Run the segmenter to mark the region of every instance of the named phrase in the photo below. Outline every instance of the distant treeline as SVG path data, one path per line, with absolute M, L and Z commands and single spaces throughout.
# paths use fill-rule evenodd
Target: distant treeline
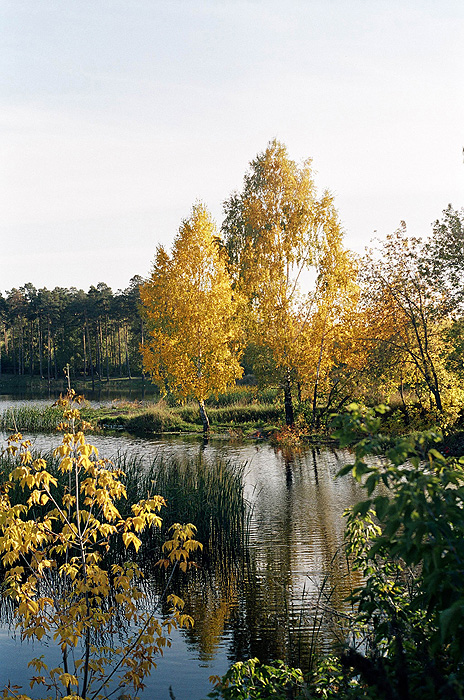
M 113 293 L 112 289 L 103 282 L 89 288 L 88 292 L 74 288 L 37 289 L 30 283 L 7 292 L 5 297 L 0 292 L 0 372 L 17 375 L 38 376 L 47 379 L 57 379 L 63 377 L 63 368 L 69 365 L 71 376 L 102 380 L 112 377 L 129 377 L 142 374 L 140 344 L 143 340 L 143 324 L 139 311 L 139 285 L 143 279 L 137 276 L 132 278 L 127 289 Z

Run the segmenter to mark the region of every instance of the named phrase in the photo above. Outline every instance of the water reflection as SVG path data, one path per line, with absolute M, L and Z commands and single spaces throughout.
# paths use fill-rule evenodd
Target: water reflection
M 347 571 L 341 550 L 344 526 L 342 514 L 345 508 L 361 498 L 359 488 L 350 477 L 335 480 L 335 475 L 348 458 L 347 453 L 327 448 L 310 447 L 299 452 L 276 449 L 268 444 L 229 444 L 212 438 L 206 446 L 199 437 L 187 441 L 176 438 L 150 440 L 96 435 L 91 439 L 103 456 L 136 455 L 141 470 L 146 469 L 157 456 L 201 456 L 208 462 L 219 458 L 246 465 L 244 472 L 244 492 L 252 510 L 247 550 L 239 560 L 229 558 L 226 551 L 217 552 L 203 569 L 176 582 L 176 589 L 186 602 L 186 608 L 196 621 L 194 629 L 180 634 L 162 662 L 163 674 L 155 672 L 146 693 L 147 698 L 157 695 L 168 697 L 166 685 L 161 695 L 160 677 L 176 678 L 175 695 L 178 700 L 198 700 L 206 695 L 204 678 L 213 673 L 222 673 L 229 662 L 257 655 L 264 661 L 279 657 L 303 667 L 309 665 L 312 646 L 328 648 L 337 638 L 337 628 L 328 614 L 321 620 L 321 611 L 348 612 L 345 599 L 352 585 L 357 583 Z M 59 442 L 59 436 L 38 435 L 32 437 L 35 449 L 49 450 Z M 177 678 L 179 659 L 189 664 L 188 681 L 185 685 Z M 157 586 L 157 577 L 147 579 L 147 585 Z
M 96 407 L 110 405 L 114 400 L 149 402 L 157 401 L 159 397 L 158 391 L 154 385 L 146 382 L 141 387 L 139 383 L 133 388 L 128 380 L 126 388 L 116 388 L 111 383 L 107 386 L 103 385 L 93 391 L 90 386 L 82 392 L 91 406 Z M 13 406 L 28 405 L 37 405 L 48 406 L 67 391 L 67 385 L 64 379 L 59 387 L 56 382 L 53 389 L 45 383 L 41 389 L 37 389 L 36 385 L 32 388 L 22 387 L 9 393 L 3 392 L 0 384 L 0 412 Z

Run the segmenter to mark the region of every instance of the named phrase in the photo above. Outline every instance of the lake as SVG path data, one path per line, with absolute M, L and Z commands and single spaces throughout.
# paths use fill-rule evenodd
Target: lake
M 223 674 L 232 662 L 254 656 L 266 661 L 277 658 L 306 667 L 314 629 L 318 627 L 322 606 L 327 614 L 317 639 L 317 648 L 327 650 L 343 635 L 336 616 L 349 611 L 345 599 L 354 581 L 347 573 L 344 558 L 340 552 L 344 528 L 343 510 L 361 498 L 360 489 L 350 476 L 336 479 L 335 474 L 351 457 L 346 451 L 309 447 L 296 451 L 278 449 L 265 442 L 247 444 L 212 439 L 206 448 L 200 440 L 175 438 L 149 439 L 95 435 L 89 440 L 99 448 L 100 456 L 111 457 L 119 453 L 136 454 L 142 469 L 150 464 L 156 455 L 197 455 L 201 452 L 205 460 L 212 460 L 218 455 L 233 463 L 245 464 L 244 477 L 245 496 L 252 510 L 246 561 L 235 563 L 225 579 L 217 570 L 196 573 L 183 594 L 187 610 L 195 619 L 194 630 L 175 632 L 172 647 L 167 650 L 150 679 L 143 697 L 169 700 L 171 691 L 176 700 L 202 700 L 211 688 L 208 679 L 211 674 Z M 4 622 L 0 635 L 1 654 L 0 683 L 13 682 L 26 684 L 27 662 L 33 655 L 54 653 L 40 645 L 22 644 L 12 636 Z M 35 448 L 48 451 L 60 441 L 59 436 L 37 435 L 32 437 Z

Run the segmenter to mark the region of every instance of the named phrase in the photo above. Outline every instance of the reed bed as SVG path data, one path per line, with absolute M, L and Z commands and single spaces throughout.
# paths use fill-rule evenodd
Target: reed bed
M 26 406 L 19 406 L 6 409 L 0 413 L 0 430 L 16 432 L 18 430 L 22 432 L 53 432 L 62 417 L 62 409 L 56 407 Z
M 193 523 L 198 528 L 197 536 L 204 546 L 203 562 L 218 558 L 222 560 L 236 558 L 246 550 L 248 542 L 250 508 L 244 496 L 244 483 L 243 476 L 245 465 L 237 465 L 217 457 L 207 462 L 202 455 L 177 457 L 157 455 L 148 467 L 138 456 L 122 452 L 112 459 L 114 468 L 123 470 L 128 499 L 116 503 L 124 518 L 130 515 L 132 503 L 151 495 L 158 494 L 163 496 L 168 504 L 161 511 L 163 523 L 161 531 L 155 529 L 143 533 L 144 551 L 148 560 L 155 561 L 160 557 L 160 545 L 167 537 L 168 529 L 174 522 Z M 33 451 L 32 458 L 44 457 L 49 470 L 58 480 L 58 490 L 62 493 L 68 484 L 68 475 L 62 475 L 58 468 L 59 460 L 49 453 Z M 0 484 L 6 480 L 9 474 L 17 465 L 17 458 L 2 452 L 0 456 Z M 24 491 L 17 485 L 10 495 L 11 503 L 24 503 L 28 496 L 28 489 Z M 110 555 L 117 558 L 126 555 L 116 547 Z
M 162 511 L 163 526 L 161 533 L 154 532 L 148 535 L 156 546 L 165 537 L 168 529 L 175 522 L 192 522 L 198 529 L 197 537 L 205 547 L 204 556 L 208 558 L 235 556 L 246 548 L 248 539 L 250 508 L 244 496 L 244 483 L 243 476 L 245 465 L 233 464 L 217 457 L 207 462 L 202 455 L 195 457 L 186 457 L 162 456 L 156 457 L 148 468 L 140 463 L 139 458 L 122 454 L 115 460 L 115 464 L 124 471 L 129 504 L 150 494 L 160 494 L 166 499 L 167 505 Z
M 281 420 L 283 416 L 282 408 L 273 404 L 238 404 L 222 407 L 208 407 L 208 417 L 212 425 L 221 425 L 235 423 L 254 423 L 276 421 Z M 198 407 L 191 405 L 188 405 L 175 409 L 185 423 L 201 424 Z

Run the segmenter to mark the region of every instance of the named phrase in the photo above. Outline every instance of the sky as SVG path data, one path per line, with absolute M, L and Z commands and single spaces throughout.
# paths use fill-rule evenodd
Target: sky
M 275 137 L 287 146 L 290 157 L 300 163 L 311 157 L 319 190 L 329 189 L 334 195 L 348 246 L 360 254 L 373 237 L 383 238 L 405 221 L 410 235 L 429 236 L 432 224 L 450 202 L 456 208 L 464 207 L 464 1 L 458 0 L 26 0 L 1 0 L 0 13 L 0 292 L 31 282 L 38 288 L 75 287 L 84 289 L 103 281 L 115 290 L 126 288 L 134 275 L 149 276 L 157 244 L 169 246 L 195 201 L 203 201 L 220 227 L 223 201 L 241 187 L 249 163 Z

